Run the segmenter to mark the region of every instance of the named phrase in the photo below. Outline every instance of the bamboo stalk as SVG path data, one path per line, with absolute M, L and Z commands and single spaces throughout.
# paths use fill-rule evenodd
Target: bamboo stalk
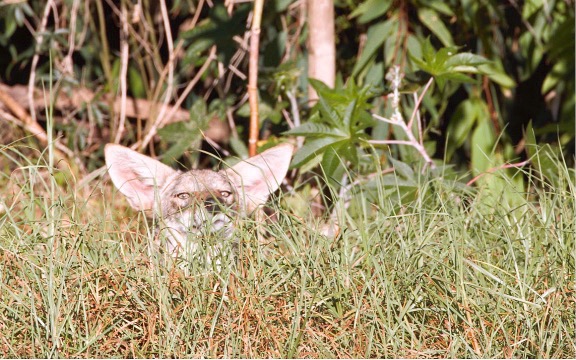
M 264 0 L 255 0 L 254 2 L 253 19 L 251 29 L 250 45 L 249 70 L 248 89 L 250 112 L 249 138 L 248 142 L 249 156 L 256 156 L 258 138 L 259 124 L 258 97 L 257 85 L 258 75 L 259 41 L 261 21 L 263 8 L 263 4 Z

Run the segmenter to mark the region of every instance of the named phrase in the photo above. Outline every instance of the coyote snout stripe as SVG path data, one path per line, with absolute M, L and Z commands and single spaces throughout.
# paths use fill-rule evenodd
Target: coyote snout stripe
M 250 215 L 255 209 L 267 201 L 270 194 L 277 190 L 285 177 L 292 157 L 293 145 L 283 144 L 265 151 L 261 154 L 240 162 L 229 169 L 221 171 L 203 170 L 192 170 L 184 172 L 173 169 L 150 157 L 143 155 L 121 145 L 107 144 L 105 148 L 105 159 L 112 182 L 127 199 L 130 205 L 137 210 L 151 210 L 158 221 L 158 234 L 165 237 L 168 252 L 175 256 L 181 255 L 182 249 L 197 249 L 202 237 L 210 234 L 224 240 L 231 237 L 237 220 Z

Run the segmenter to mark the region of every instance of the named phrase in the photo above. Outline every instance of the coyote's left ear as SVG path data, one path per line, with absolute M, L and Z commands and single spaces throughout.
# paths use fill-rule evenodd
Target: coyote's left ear
M 238 192 L 239 199 L 244 205 L 245 211 L 250 212 L 254 210 L 260 205 L 266 202 L 270 194 L 277 190 L 285 177 L 291 160 L 294 147 L 290 144 L 281 144 L 265 151 L 260 154 L 240 162 L 226 171 L 227 176 L 231 179 Z

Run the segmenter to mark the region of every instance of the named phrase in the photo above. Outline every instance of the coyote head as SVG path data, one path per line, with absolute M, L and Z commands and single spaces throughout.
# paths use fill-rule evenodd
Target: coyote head
M 234 222 L 240 217 L 247 216 L 268 199 L 269 194 L 277 190 L 286 175 L 294 147 L 289 144 L 279 145 L 251 158 L 240 162 L 228 169 L 220 171 L 204 170 L 192 170 L 185 172 L 175 170 L 156 160 L 119 145 L 107 144 L 105 148 L 105 159 L 112 182 L 127 199 L 130 205 L 137 210 L 152 210 L 158 225 L 158 232 L 165 236 L 168 252 L 175 256 L 189 251 L 194 252 L 204 236 L 213 235 L 223 239 L 231 237 L 234 227 Z

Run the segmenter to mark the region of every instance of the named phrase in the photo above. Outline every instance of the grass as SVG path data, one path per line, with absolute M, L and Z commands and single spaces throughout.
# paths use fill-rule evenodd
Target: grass
M 243 225 L 239 261 L 226 263 L 219 272 L 200 264 L 177 265 L 151 250 L 150 230 L 141 214 L 126 210 L 126 204 L 108 182 L 96 179 L 83 188 L 67 171 L 53 171 L 47 164 L 20 153 L 17 145 L 0 149 L 14 171 L 3 173 L 0 224 L 0 356 L 5 357 L 352 357 L 457 357 L 576 358 L 575 273 L 576 196 L 574 171 L 557 161 L 558 183 L 554 188 L 546 185 L 538 175 L 527 173 L 522 188 L 497 172 L 484 177 L 475 191 L 461 189 L 440 178 L 423 177 L 416 192 L 406 197 L 400 186 L 391 189 L 378 177 L 374 179 L 374 191 L 356 191 L 352 198 L 334 203 L 341 230 L 337 238 L 325 237 L 319 229 L 323 222 L 286 204 L 310 201 L 299 189 L 282 196 L 278 222 L 262 225 L 249 220 Z M 265 245 L 254 240 L 264 232 L 269 243 Z

